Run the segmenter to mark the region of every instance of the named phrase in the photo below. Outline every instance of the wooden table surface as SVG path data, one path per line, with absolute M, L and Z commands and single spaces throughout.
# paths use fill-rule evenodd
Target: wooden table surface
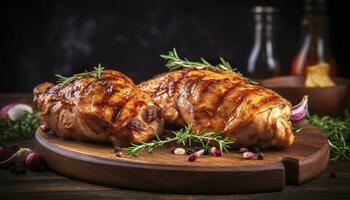
M 131 190 L 126 189 L 102 186 L 71 179 L 60 175 L 48 170 L 41 172 L 33 172 L 29 171 L 26 175 L 13 175 L 10 171 L 0 168 L 0 200 L 23 199 L 71 199 L 163 199 L 253 199 L 291 199 L 295 200 L 308 199 L 332 199 L 336 200 L 343 199 L 350 199 L 350 161 L 343 161 L 330 166 L 324 174 L 318 178 L 306 184 L 298 186 L 286 186 L 283 191 L 278 192 L 251 194 L 219 195 L 196 195 L 155 193 Z M 0 94 L 0 105 L 12 101 L 31 102 L 31 94 Z M 34 141 L 33 137 L 25 140 L 17 141 L 24 147 L 33 147 Z

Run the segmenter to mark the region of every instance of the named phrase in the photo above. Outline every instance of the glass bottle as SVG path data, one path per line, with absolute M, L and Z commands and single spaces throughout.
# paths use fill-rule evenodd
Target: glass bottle
M 248 60 L 247 71 L 248 77 L 255 79 L 259 79 L 271 77 L 279 75 L 279 62 L 276 56 L 273 38 L 273 17 L 277 10 L 273 7 L 264 7 L 258 6 L 253 8 L 252 12 L 254 13 L 255 23 L 255 40 L 253 48 L 251 52 Z
M 290 74 L 293 75 L 306 75 L 306 67 L 322 63 L 328 63 L 330 66 L 330 75 L 335 77 L 336 73 L 336 65 L 333 57 L 330 51 L 328 37 L 329 26 L 329 22 L 326 13 L 326 0 L 306 0 L 305 3 L 304 10 L 305 14 L 302 20 L 302 43 L 299 51 L 292 63 Z

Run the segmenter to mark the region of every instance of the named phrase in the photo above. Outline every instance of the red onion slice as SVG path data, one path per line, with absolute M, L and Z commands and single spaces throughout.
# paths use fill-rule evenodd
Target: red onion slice
M 18 103 L 12 103 L 2 107 L 0 111 L 0 118 L 4 119 L 17 120 L 24 116 L 24 114 L 28 112 L 32 113 L 33 111 L 32 107 L 26 104 Z

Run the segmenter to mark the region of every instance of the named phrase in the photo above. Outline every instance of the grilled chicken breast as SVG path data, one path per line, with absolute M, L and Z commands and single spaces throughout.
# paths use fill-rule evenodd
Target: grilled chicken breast
M 51 130 L 56 133 L 58 137 L 86 141 L 112 142 L 125 147 L 131 143 L 136 143 L 152 139 L 157 134 L 161 134 L 163 128 L 164 122 L 160 114 L 160 109 L 154 102 L 148 94 L 140 90 L 133 82 L 133 81 L 121 73 L 113 70 L 104 70 L 101 80 L 91 77 L 73 80 L 67 84 L 61 84 L 43 83 L 38 85 L 34 90 L 34 104 L 41 112 L 43 128 L 47 130 Z
M 166 73 L 140 84 L 139 88 L 151 95 L 154 100 L 161 108 L 161 114 L 167 123 L 177 125 L 191 124 L 194 131 L 201 131 L 205 130 L 219 132 L 234 142 L 233 147 L 244 147 L 253 145 L 257 145 L 263 148 L 287 148 L 294 142 L 294 136 L 291 130 L 291 124 L 289 120 L 291 112 L 291 104 L 275 92 L 260 86 L 246 84 L 243 78 L 236 73 L 219 71 L 201 70 L 185 69 Z
M 182 117 L 179 114 L 178 110 L 176 106 L 176 96 L 179 92 L 184 81 L 190 78 L 200 80 L 214 80 L 231 81 L 244 83 L 243 78 L 235 73 L 232 73 L 224 71 L 197 70 L 187 69 L 185 70 L 180 70 L 167 73 L 159 75 L 150 80 L 143 82 L 139 84 L 139 88 L 144 91 L 151 95 L 153 99 L 161 108 L 161 114 L 167 124 L 182 126 L 186 124 Z

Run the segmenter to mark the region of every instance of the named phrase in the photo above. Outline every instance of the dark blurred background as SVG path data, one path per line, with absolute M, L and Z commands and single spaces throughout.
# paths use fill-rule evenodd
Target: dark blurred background
M 254 5 L 273 5 L 279 7 L 279 12 L 276 17 L 275 26 L 275 43 L 283 74 L 287 74 L 293 58 L 297 52 L 300 44 L 300 34 L 303 2 L 299 0 L 278 0 L 274 1 L 240 0 L 231 1 L 227 0 L 176 1 L 158 0 L 137 1 L 133 0 L 125 1 L 103 0 L 88 1 L 84 0 L 68 1 L 41 0 L 25 1 L 14 0 L 1 2 L 1 50 L 0 54 L 1 66 L 0 92 L 14 92 L 31 91 L 36 84 L 45 81 L 54 81 L 54 74 L 59 73 L 66 75 L 72 74 L 101 63 L 105 66 L 121 71 L 130 77 L 137 83 L 165 71 L 164 62 L 158 55 L 176 47 L 181 56 L 193 59 L 204 57 L 216 64 L 218 56 L 223 56 L 244 73 L 248 57 L 253 44 L 254 26 L 254 20 L 250 10 Z M 350 78 L 348 71 L 350 62 L 349 39 L 348 19 L 350 15 L 346 1 L 328 1 L 328 14 L 330 21 L 330 39 L 331 49 L 337 63 L 338 75 Z

